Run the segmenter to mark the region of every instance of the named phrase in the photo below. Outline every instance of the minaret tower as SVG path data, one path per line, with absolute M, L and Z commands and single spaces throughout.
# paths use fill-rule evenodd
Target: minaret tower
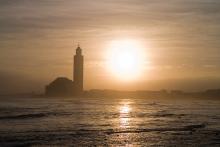
M 75 88 L 75 90 L 77 95 L 81 95 L 83 92 L 83 67 L 84 61 L 82 53 L 82 50 L 78 44 L 78 46 L 76 50 L 76 55 L 74 55 L 74 65 L 73 78 L 76 90 Z

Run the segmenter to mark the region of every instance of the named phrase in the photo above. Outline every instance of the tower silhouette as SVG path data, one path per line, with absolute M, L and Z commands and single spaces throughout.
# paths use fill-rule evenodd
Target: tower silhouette
M 82 53 L 82 50 L 78 44 L 78 46 L 76 50 L 76 55 L 74 55 L 74 65 L 73 78 L 75 86 L 75 91 L 77 95 L 81 95 L 83 92 L 83 67 L 84 61 Z

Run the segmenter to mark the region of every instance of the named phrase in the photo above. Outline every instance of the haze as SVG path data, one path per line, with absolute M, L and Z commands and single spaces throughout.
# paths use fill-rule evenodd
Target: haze
M 191 91 L 213 88 L 219 88 L 220 76 L 220 0 L 214 0 L 136 0 L 75 0 L 71 1 L 57 0 L 0 0 L 0 93 L 31 92 L 29 91 L 42 92 L 45 85 L 58 76 L 66 76 L 72 79 L 72 62 L 74 53 L 78 43 L 80 43 L 85 59 L 85 89 L 116 89 L 129 90 L 152 89 L 179 89 Z M 123 82 L 115 78 L 106 68 L 106 58 L 105 53 L 111 41 L 119 40 L 124 38 L 136 40 L 140 42 L 146 54 L 145 67 L 141 78 L 131 82 Z

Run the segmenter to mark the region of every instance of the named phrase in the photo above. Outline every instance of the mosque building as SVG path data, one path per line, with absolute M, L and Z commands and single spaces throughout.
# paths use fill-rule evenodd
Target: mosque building
M 45 94 L 48 96 L 79 96 L 83 94 L 83 72 L 84 58 L 82 54 L 82 50 L 78 44 L 78 46 L 76 50 L 76 54 L 74 55 L 73 62 L 73 81 L 65 77 L 59 77 L 57 78 L 48 85 L 45 88 Z

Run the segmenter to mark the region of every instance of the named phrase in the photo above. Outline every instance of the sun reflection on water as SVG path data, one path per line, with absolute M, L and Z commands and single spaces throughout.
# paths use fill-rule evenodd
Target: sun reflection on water
M 120 117 L 119 115 L 120 119 L 119 117 L 120 121 L 120 127 L 125 128 L 129 127 L 130 123 L 130 118 L 131 120 L 130 115 L 130 114 L 132 110 L 131 106 L 127 103 L 123 103 L 125 104 L 120 105 L 119 109 L 120 111 Z
M 120 114 L 126 114 L 130 112 L 131 110 L 130 106 L 128 104 L 124 104 L 124 105 L 120 107 Z

